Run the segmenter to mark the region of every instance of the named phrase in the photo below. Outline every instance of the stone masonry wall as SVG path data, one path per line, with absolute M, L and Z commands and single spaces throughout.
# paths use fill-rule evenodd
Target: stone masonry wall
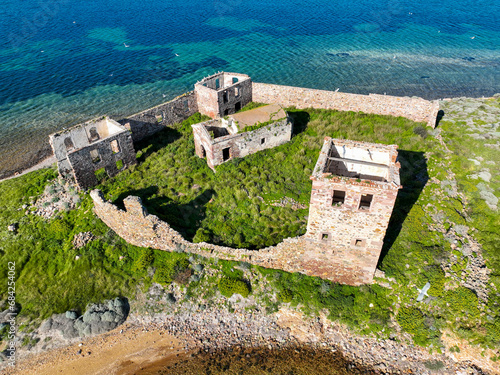
M 240 109 L 247 104 L 252 101 L 252 80 L 247 76 L 234 73 L 219 73 L 205 79 L 201 82 L 205 82 L 206 86 L 200 83 L 195 84 L 195 90 L 198 107 L 199 112 L 213 118 L 218 118 L 227 115 L 233 114 L 237 111 L 236 104 L 239 103 Z M 228 82 L 224 82 L 224 79 L 233 75 L 241 79 L 237 83 Z M 216 89 L 213 82 L 215 79 L 219 79 L 223 85 L 220 89 Z
M 349 111 L 405 117 L 418 122 L 425 122 L 428 126 L 435 127 L 439 108 L 439 102 L 425 100 L 421 98 L 399 97 L 375 94 L 363 95 L 295 87 L 253 82 L 253 101 L 263 103 L 278 103 L 285 107 L 292 106 L 299 108 L 316 108 L 333 109 L 343 111 Z
M 194 92 L 188 92 L 170 101 L 117 121 L 132 132 L 132 138 L 135 143 L 165 128 L 166 126 L 183 121 L 198 111 L 198 106 Z
M 186 240 L 166 223 L 155 216 L 148 214 L 139 197 L 130 196 L 124 199 L 125 211 L 119 209 L 114 205 L 104 200 L 103 194 L 98 190 L 92 190 L 91 195 L 94 202 L 94 212 L 100 219 L 126 241 L 137 246 L 169 251 L 182 251 L 194 253 L 207 257 L 214 257 L 227 260 L 244 261 L 268 268 L 280 269 L 290 272 L 300 272 L 310 276 L 316 276 L 336 282 L 355 285 L 371 282 L 374 275 L 363 272 L 362 266 L 354 258 L 348 262 L 344 262 L 334 255 L 329 247 L 312 243 L 304 237 L 289 238 L 277 245 L 259 250 L 236 249 L 205 243 L 192 243 Z
M 289 119 L 284 119 L 250 132 L 243 133 L 241 137 L 237 140 L 237 144 L 240 150 L 240 157 L 242 157 L 266 149 L 273 148 L 282 144 L 289 142 L 292 136 L 293 124 Z
M 249 155 L 262 150 L 275 147 L 287 142 L 291 140 L 293 123 L 287 119 L 283 119 L 267 126 L 248 132 L 233 135 L 229 135 L 213 139 L 208 134 L 204 129 L 202 124 L 192 125 L 193 129 L 196 155 L 203 158 L 202 146 L 203 146 L 209 167 L 214 169 L 214 167 L 223 163 L 223 149 L 230 148 L 230 159 Z M 204 123 L 209 125 L 211 122 Z
M 340 179 L 333 180 L 313 181 L 306 238 L 315 244 L 321 243 L 334 255 L 336 260 L 342 259 L 345 265 L 350 265 L 361 273 L 369 274 L 374 272 L 380 255 L 386 231 L 392 212 L 398 191 L 397 189 L 383 189 L 365 184 L 352 185 Z M 373 199 L 369 210 L 362 210 L 358 209 L 362 194 L 373 194 Z M 332 205 L 333 190 L 346 191 L 345 202 L 341 205 Z
M 136 163 L 136 156 L 129 131 L 125 131 L 80 149 L 74 151 L 68 154 L 67 158 L 73 170 L 75 181 L 80 188 L 87 189 L 98 184 L 94 171 L 104 168 L 109 177 L 113 177 L 121 170 Z M 99 162 L 94 162 L 90 153 L 93 150 L 97 150 L 100 158 Z M 116 153 L 112 151 L 111 142 L 117 140 L 120 151 Z M 119 170 L 116 164 L 117 161 L 122 161 L 123 164 Z

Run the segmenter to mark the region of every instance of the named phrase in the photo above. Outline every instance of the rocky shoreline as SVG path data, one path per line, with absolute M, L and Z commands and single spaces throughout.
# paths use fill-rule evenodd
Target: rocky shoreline
M 20 360 L 14 370 L 4 368 L 5 374 L 20 374 L 39 366 L 51 366 L 57 357 L 59 362 L 62 352 L 70 361 L 88 354 L 80 349 L 67 350 L 68 345 L 95 340 L 101 340 L 105 343 L 111 337 L 126 335 L 130 329 L 169 335 L 181 341 L 177 353 L 185 356 L 177 356 L 168 363 L 176 369 L 176 373 L 191 373 L 189 369 L 198 366 L 208 366 L 211 358 L 220 364 L 221 358 L 230 354 L 241 360 L 257 357 L 261 362 L 277 353 L 291 352 L 287 356 L 303 357 L 307 355 L 320 356 L 322 361 L 333 360 L 336 373 L 381 374 L 433 374 L 437 372 L 441 374 L 482 374 L 495 373 L 482 370 L 470 362 L 457 362 L 448 356 L 437 354 L 429 354 L 428 350 L 403 343 L 396 338 L 383 340 L 354 334 L 343 325 L 330 321 L 324 316 L 310 318 L 293 309 L 285 307 L 273 314 L 267 315 L 263 312 L 239 310 L 232 312 L 219 308 L 201 309 L 184 302 L 182 307 L 173 312 L 161 312 L 153 314 L 134 314 L 129 316 L 125 324 L 111 332 L 89 338 L 76 338 L 69 340 L 56 336 L 49 346 L 39 346 L 31 351 L 22 348 L 19 354 Z M 272 372 L 261 373 L 273 373 L 269 363 L 262 365 Z
M 187 350 L 194 349 L 214 353 L 236 347 L 251 348 L 266 348 L 270 350 L 283 350 L 304 347 L 314 350 L 324 350 L 341 354 L 344 359 L 343 365 L 352 373 L 395 374 L 411 373 L 424 374 L 432 374 L 439 369 L 441 374 L 483 374 L 484 372 L 471 363 L 457 363 L 445 355 L 429 354 L 428 350 L 399 342 L 394 339 L 384 340 L 356 335 L 340 324 L 329 321 L 325 316 L 309 318 L 294 310 L 282 307 L 277 313 L 270 315 L 240 311 L 233 313 L 218 309 L 214 309 L 195 312 L 185 312 L 178 314 L 157 314 L 153 316 L 144 316 L 132 318 L 138 323 L 148 326 L 160 327 L 170 334 L 185 340 Z

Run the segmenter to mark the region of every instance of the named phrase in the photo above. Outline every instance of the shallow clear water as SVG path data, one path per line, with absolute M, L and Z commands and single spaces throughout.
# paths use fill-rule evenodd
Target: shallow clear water
M 189 1 L 149 0 L 5 0 L 0 10 L 0 173 L 13 169 L 47 146 L 47 134 L 98 115 L 122 116 L 153 106 L 191 89 L 196 81 L 219 70 L 247 73 L 256 81 L 359 93 L 382 93 L 433 98 L 464 96 L 490 96 L 500 91 L 500 29 L 498 18 L 500 3 L 495 0 L 476 1 L 468 0 L 371 0 L 347 1 L 315 0 L 311 1 L 281 0 L 193 0 Z

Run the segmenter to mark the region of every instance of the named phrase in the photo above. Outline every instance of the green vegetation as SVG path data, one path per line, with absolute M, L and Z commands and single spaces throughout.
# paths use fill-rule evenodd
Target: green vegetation
M 500 153 L 493 145 L 494 131 L 484 109 L 461 102 L 450 102 L 448 114 L 435 131 L 406 119 L 347 112 L 288 109 L 294 120 L 295 135 L 290 143 L 220 165 L 214 174 L 194 152 L 191 125 L 206 118 L 197 114 L 180 124 L 172 126 L 139 145 L 138 164 L 111 178 L 103 177 L 100 187 L 108 198 L 120 206 L 127 195 L 139 195 L 150 212 L 168 222 L 188 240 L 257 249 L 279 243 L 284 238 L 305 234 L 308 210 L 273 206 L 268 203 L 287 196 L 307 206 L 310 198 L 310 176 L 325 136 L 399 145 L 402 185 L 387 234 L 379 267 L 386 275 L 378 284 L 355 287 L 336 284 L 300 274 L 266 269 L 242 263 L 199 258 L 179 251 L 171 253 L 138 248 L 125 243 L 92 214 L 92 200 L 83 193 L 77 209 L 58 213 L 48 220 L 20 208 L 30 204 L 57 175 L 53 169 L 38 171 L 0 184 L 0 296 L 5 301 L 8 261 L 16 262 L 17 301 L 22 306 L 21 317 L 38 320 L 68 310 L 82 310 L 88 302 L 96 302 L 122 295 L 131 298 L 155 282 L 162 284 L 176 283 L 187 292 L 186 297 L 213 303 L 221 295 L 228 297 L 235 293 L 252 297 L 270 313 L 286 303 L 311 315 L 326 312 L 330 319 L 343 322 L 363 333 L 388 336 L 392 329 L 391 319 L 395 319 L 403 330 L 411 334 L 416 344 L 441 348 L 440 331 L 446 328 L 474 343 L 493 348 L 500 346 L 500 295 L 493 290 L 500 287 L 500 213 L 492 208 L 500 190 Z M 482 255 L 491 274 L 484 287 L 490 291 L 487 302 L 466 286 L 467 278 L 476 277 L 471 268 L 474 262 L 482 262 Z M 71 243 L 75 234 L 90 231 L 97 238 L 78 250 Z M 426 302 L 416 302 L 418 291 L 428 281 L 431 285 Z M 483 102 L 486 109 L 500 107 L 498 98 Z M 19 223 L 17 235 L 6 230 L 11 223 Z M 484 249 L 483 254 L 477 251 L 476 240 Z
M 248 156 L 243 159 L 234 159 L 217 167 L 217 174 L 210 170 L 205 161 L 195 156 L 191 124 L 204 120 L 202 116 L 196 115 L 179 125 L 155 135 L 155 144 L 145 143 L 139 154 L 141 163 L 108 180 L 100 187 L 108 198 L 120 204 L 122 199 L 131 194 L 140 195 L 151 213 L 168 222 L 187 239 L 197 242 L 209 242 L 239 248 L 257 249 L 279 243 L 285 238 L 305 234 L 307 209 L 294 210 L 290 207 L 275 207 L 268 203 L 286 196 L 305 205 L 309 203 L 311 187 L 310 178 L 325 136 L 356 139 L 364 141 L 399 144 L 403 150 L 415 150 L 407 164 L 425 159 L 417 150 L 431 149 L 436 141 L 432 138 L 423 139 L 412 131 L 418 124 L 406 119 L 381 116 L 322 110 L 297 110 L 292 108 L 288 110 L 294 119 L 295 137 L 287 144 Z M 412 169 L 413 173 L 426 166 L 422 163 Z
M 234 294 L 239 294 L 245 298 L 249 295 L 251 291 L 249 286 L 243 280 L 235 279 L 225 276 L 224 276 L 218 281 L 218 286 L 220 293 L 224 296 L 229 298 Z

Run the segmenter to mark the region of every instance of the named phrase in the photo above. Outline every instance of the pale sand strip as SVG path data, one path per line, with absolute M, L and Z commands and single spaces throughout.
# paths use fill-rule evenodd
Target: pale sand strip
M 42 375 L 63 374 L 80 375 L 120 375 L 141 373 L 142 374 L 156 373 L 170 362 L 185 356 L 186 352 L 181 341 L 158 328 L 147 330 L 141 327 L 129 326 L 124 325 L 106 334 L 83 340 L 78 343 L 62 348 L 54 349 L 19 362 L 14 370 L 4 368 L 5 374 Z M 81 354 L 77 353 L 81 350 Z

